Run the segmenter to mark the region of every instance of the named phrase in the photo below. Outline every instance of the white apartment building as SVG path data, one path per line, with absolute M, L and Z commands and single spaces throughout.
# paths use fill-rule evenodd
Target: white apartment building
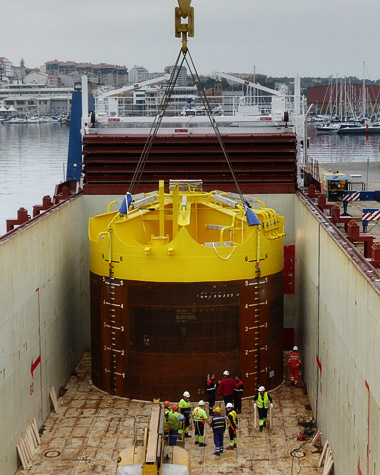
M 9 78 L 14 76 L 13 67 L 13 66 L 12 62 L 8 59 L 4 57 L 0 57 L 0 79 L 2 75 L 4 78 L 4 76 Z
M 187 68 L 184 66 L 182 66 L 179 72 L 176 84 L 176 86 L 182 87 L 180 86 L 187 86 L 187 79 L 188 81 L 187 74 Z M 171 75 L 174 68 L 174 65 L 170 65 L 172 66 L 166 66 L 164 72 Z
M 139 83 L 145 81 L 149 79 L 149 71 L 145 68 L 142 66 L 136 66 L 136 65 L 128 71 L 128 79 L 129 83 Z

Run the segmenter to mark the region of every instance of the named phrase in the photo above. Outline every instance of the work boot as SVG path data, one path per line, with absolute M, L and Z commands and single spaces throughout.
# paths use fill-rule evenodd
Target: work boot
M 268 422 L 264 421 L 263 426 L 265 427 L 267 423 Z
M 227 449 L 225 450 L 234 450 L 233 446 L 229 446 L 225 448 Z
M 198 445 L 199 443 L 199 441 L 195 441 L 195 445 Z
M 264 431 L 263 430 L 263 426 L 260 426 L 260 432 Z
M 199 447 L 203 447 L 207 446 L 207 444 L 202 442 L 200 444 L 199 442 Z
M 220 456 L 220 454 L 215 452 L 214 455 L 219 456 Z
M 185 438 L 191 438 L 192 436 L 186 433 L 185 436 Z

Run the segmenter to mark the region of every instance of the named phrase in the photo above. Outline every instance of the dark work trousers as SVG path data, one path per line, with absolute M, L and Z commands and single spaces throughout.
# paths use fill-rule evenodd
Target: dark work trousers
M 267 413 L 268 409 L 263 407 L 264 408 L 258 408 L 259 418 L 259 425 L 262 426 L 266 421 L 267 417 Z
M 235 411 L 240 413 L 241 411 L 242 399 L 240 394 L 236 395 L 235 394 L 234 401 L 234 407 Z
M 233 395 L 224 396 L 224 400 L 225 406 L 229 403 L 233 404 L 234 400 L 234 395 L 232 394 Z

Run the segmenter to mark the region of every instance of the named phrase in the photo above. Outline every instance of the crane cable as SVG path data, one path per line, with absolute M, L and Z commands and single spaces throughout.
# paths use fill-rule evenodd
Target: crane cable
M 132 194 L 135 187 L 138 188 L 144 168 L 165 113 L 180 71 L 185 60 L 191 74 L 193 80 L 196 85 L 212 127 L 214 131 L 234 181 L 242 206 L 250 207 L 250 205 L 244 197 L 231 162 L 220 133 L 219 128 L 211 110 L 211 107 L 190 52 L 188 49 L 184 52 L 181 48 L 171 74 L 169 81 L 169 85 L 165 92 L 159 108 L 159 112 L 156 116 L 151 128 L 129 187 L 128 191 Z M 179 67 L 178 64 L 180 60 L 181 53 L 183 56 Z M 188 52 L 190 64 L 186 56 Z
M 175 85 L 177 81 L 177 79 L 186 57 L 186 51 L 184 54 L 181 49 L 179 53 L 171 74 L 168 87 L 166 89 L 160 104 L 159 111 L 154 120 L 149 133 L 133 176 L 128 191 L 132 194 L 135 187 L 137 187 L 141 179 L 142 174 L 147 160 L 164 116 Z M 183 57 L 178 67 L 178 65 L 181 55 L 183 53 Z
M 196 84 L 201 98 L 212 127 L 214 131 L 233 178 L 234 182 L 242 204 L 246 201 L 244 197 L 235 173 L 230 159 L 226 149 L 218 127 L 217 123 L 211 110 L 211 107 L 203 86 L 201 82 L 195 65 L 189 50 L 188 52 L 191 63 L 191 67 L 186 57 L 185 60 L 190 72 L 195 84 Z

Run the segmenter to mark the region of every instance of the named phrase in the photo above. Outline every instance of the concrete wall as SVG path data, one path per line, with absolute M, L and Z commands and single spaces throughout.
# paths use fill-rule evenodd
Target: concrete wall
M 0 289 L 0 472 L 4 475 L 14 473 L 18 464 L 16 445 L 29 423 L 36 417 L 38 428 L 50 411 L 49 391 L 53 384 L 57 391 L 65 383 L 85 350 L 90 348 L 89 327 L 89 297 L 87 220 L 83 220 L 83 201 L 79 198 L 66 203 L 32 223 L 9 239 L 0 241 L 1 284 Z M 37 364 L 32 375 L 32 363 Z M 38 365 L 38 356 L 42 359 Z
M 326 226 L 313 216 L 302 201 L 295 196 L 295 220 L 297 320 L 296 335 L 303 354 L 304 376 L 313 410 L 318 422 L 318 428 L 323 432 L 323 441 L 328 439 L 334 454 L 336 475 L 357 474 L 359 466 L 363 474 L 380 474 L 380 295 L 376 282 L 371 284 L 365 274 L 330 235 Z

